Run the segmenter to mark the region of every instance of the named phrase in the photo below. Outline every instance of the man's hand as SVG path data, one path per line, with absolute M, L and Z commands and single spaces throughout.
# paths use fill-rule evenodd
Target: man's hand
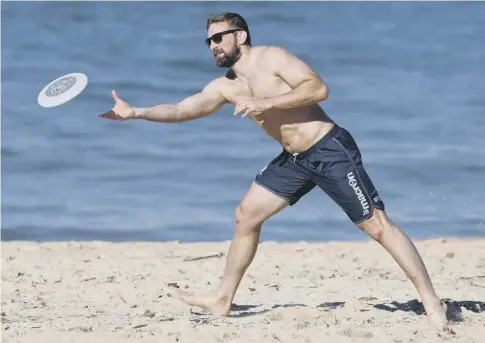
M 109 111 L 105 113 L 99 115 L 98 117 L 112 120 L 116 120 L 121 121 L 130 119 L 135 118 L 135 111 L 133 107 L 132 107 L 126 102 L 119 98 L 115 91 L 112 89 L 112 96 L 115 102 L 115 106 Z
M 238 113 L 243 112 L 242 118 L 246 116 L 254 116 L 258 115 L 271 108 L 271 104 L 270 99 L 258 98 L 252 97 L 254 98 L 249 98 L 238 102 L 235 108 L 234 115 L 236 116 Z

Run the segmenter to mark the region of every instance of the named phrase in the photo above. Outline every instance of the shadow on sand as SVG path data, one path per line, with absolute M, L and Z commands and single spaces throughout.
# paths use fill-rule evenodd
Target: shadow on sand
M 239 318 L 263 314 L 269 312 L 274 309 L 280 308 L 303 307 L 309 307 L 304 304 L 298 304 L 293 303 L 289 304 L 280 305 L 280 304 L 275 305 L 270 309 L 264 309 L 260 311 L 251 312 L 246 310 L 260 306 L 262 305 L 237 305 L 233 304 L 230 311 L 244 311 L 242 312 L 228 315 L 231 318 Z M 320 304 L 316 308 L 322 308 L 325 310 L 329 310 L 344 306 L 345 302 L 328 302 Z
M 447 317 L 449 321 L 460 322 L 464 321 L 462 309 L 463 308 L 476 313 L 485 312 L 485 302 L 477 301 L 471 301 L 467 300 L 457 301 L 449 299 L 442 299 L 447 306 Z M 278 304 L 268 308 L 252 311 L 264 305 L 261 304 L 257 305 L 241 305 L 233 304 L 231 308 L 231 313 L 229 314 L 229 318 L 240 318 L 264 314 L 278 308 L 304 307 L 308 307 L 306 304 L 292 303 L 290 304 Z M 425 313 L 422 303 L 416 299 L 405 302 L 399 302 L 395 301 L 384 304 L 377 304 L 373 305 L 374 308 L 391 312 L 399 311 L 412 312 L 418 315 L 424 315 Z M 316 308 L 326 311 L 336 309 L 345 305 L 345 302 L 326 302 L 316 306 Z M 191 311 L 192 314 L 199 315 L 207 315 L 207 313 L 203 313 Z
M 456 301 L 449 299 L 442 299 L 447 306 L 447 316 L 448 320 L 456 322 L 460 322 L 464 321 L 462 310 L 462 308 L 466 308 L 468 310 L 476 313 L 485 312 L 485 302 L 477 301 L 469 301 L 465 300 L 461 301 Z M 398 311 L 413 312 L 418 315 L 422 315 L 425 314 L 424 308 L 421 302 L 416 299 L 403 303 L 401 303 L 394 301 L 389 304 L 378 304 L 374 305 L 375 308 L 392 312 Z
M 228 317 L 231 318 L 240 318 L 263 314 L 271 311 L 278 308 L 304 307 L 308 307 L 307 305 L 298 303 L 292 303 L 288 304 L 277 304 L 273 306 L 269 309 L 264 309 L 257 311 L 247 311 L 256 308 L 263 306 L 261 305 L 242 305 L 232 304 L 231 308 L 231 312 Z M 325 311 L 332 310 L 344 306 L 346 302 L 326 302 L 316 306 L 316 308 L 322 309 Z M 208 313 L 197 312 L 191 310 L 191 314 L 204 316 Z

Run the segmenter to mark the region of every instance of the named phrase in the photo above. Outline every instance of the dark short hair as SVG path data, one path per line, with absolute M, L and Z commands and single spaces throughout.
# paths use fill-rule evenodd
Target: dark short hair
M 227 22 L 233 28 L 241 29 L 247 33 L 247 37 L 244 44 L 251 46 L 251 39 L 249 29 L 247 24 L 244 18 L 240 15 L 236 13 L 226 12 L 217 15 L 212 15 L 207 19 L 207 23 L 206 30 L 208 30 L 210 26 L 214 23 L 223 22 Z

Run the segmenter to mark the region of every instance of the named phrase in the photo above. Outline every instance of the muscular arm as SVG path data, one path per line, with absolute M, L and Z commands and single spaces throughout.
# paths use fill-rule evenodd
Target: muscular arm
M 204 88 L 201 92 L 188 97 L 182 101 L 176 104 L 161 104 L 149 107 L 139 108 L 135 108 L 135 119 L 143 119 L 154 122 L 173 123 L 178 123 L 208 116 L 222 107 L 226 102 L 226 100 L 218 91 L 214 81 L 213 81 Z
M 293 88 L 290 92 L 274 97 L 270 98 L 271 108 L 276 109 L 285 109 L 308 106 L 322 101 L 327 99 L 329 91 L 321 77 L 310 67 L 303 61 L 284 49 L 279 47 L 269 47 L 265 54 L 265 62 L 270 70 L 277 76 L 284 80 L 289 86 Z

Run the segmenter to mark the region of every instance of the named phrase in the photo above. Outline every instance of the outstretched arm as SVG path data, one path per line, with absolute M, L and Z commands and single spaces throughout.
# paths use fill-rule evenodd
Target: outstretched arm
M 158 122 L 172 123 L 188 121 L 208 116 L 222 107 L 226 103 L 225 98 L 221 95 L 210 85 L 207 85 L 202 92 L 193 95 L 176 104 L 161 104 L 150 107 L 140 108 L 135 108 L 135 118 Z
M 196 119 L 207 116 L 215 112 L 225 104 L 226 100 L 218 91 L 213 81 L 204 88 L 201 92 L 188 97 L 179 103 L 173 104 L 159 104 L 154 106 L 134 108 L 118 97 L 115 91 L 113 91 L 113 97 L 115 101 L 115 105 L 111 111 L 100 115 L 100 117 L 114 120 L 143 119 L 154 122 L 173 123 L 177 123 Z

